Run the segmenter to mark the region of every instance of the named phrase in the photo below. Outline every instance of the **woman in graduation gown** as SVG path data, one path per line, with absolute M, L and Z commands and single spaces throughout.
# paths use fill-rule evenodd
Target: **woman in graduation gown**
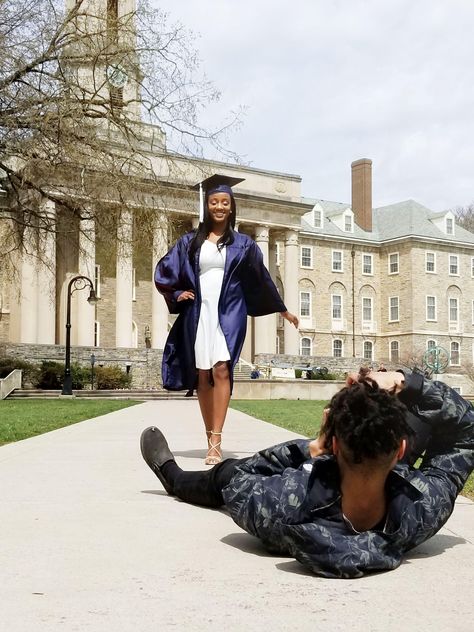
M 287 310 L 268 271 L 264 265 L 261 250 L 251 238 L 235 231 L 236 206 L 231 186 L 243 181 L 225 176 L 212 176 L 199 185 L 201 193 L 200 223 L 198 229 L 184 235 L 157 264 L 155 272 L 155 283 L 159 292 L 163 294 L 170 312 L 178 316 L 169 334 L 164 350 L 162 368 L 163 385 L 168 390 L 187 390 L 190 395 L 196 387 L 208 441 L 206 464 L 213 465 L 221 461 L 221 435 L 233 386 L 233 370 L 240 354 L 246 333 L 247 316 L 261 316 L 277 312 L 297 327 L 299 319 Z

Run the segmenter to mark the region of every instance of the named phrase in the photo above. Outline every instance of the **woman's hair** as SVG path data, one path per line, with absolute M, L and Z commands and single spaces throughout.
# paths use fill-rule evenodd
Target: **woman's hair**
M 367 378 L 362 381 L 342 389 L 331 400 L 326 422 L 322 431 L 325 436 L 325 447 L 330 450 L 332 446 L 333 435 L 343 444 L 341 448 L 345 457 L 354 464 L 358 464 L 368 459 L 376 460 L 380 457 L 391 456 L 399 447 L 401 439 L 412 437 L 413 432 L 407 422 L 407 409 L 396 397 L 385 390 L 379 388 L 375 382 Z
M 206 192 L 204 203 L 204 221 L 200 223 L 190 244 L 189 249 L 189 259 L 192 262 L 197 251 L 202 245 L 207 238 L 211 230 L 212 226 L 208 211 L 208 200 L 212 192 L 210 194 Z M 234 240 L 233 231 L 236 220 L 236 205 L 234 197 L 230 194 L 231 206 L 231 210 L 224 233 L 222 235 L 217 242 L 217 246 L 219 250 L 225 246 L 232 244 Z

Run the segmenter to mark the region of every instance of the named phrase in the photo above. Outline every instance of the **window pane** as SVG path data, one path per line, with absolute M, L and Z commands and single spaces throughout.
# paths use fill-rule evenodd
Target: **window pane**
M 340 340 L 334 340 L 333 343 L 333 356 L 336 357 L 342 357 L 342 341 Z
M 427 303 L 427 319 L 430 320 L 435 320 L 436 318 L 436 297 L 432 296 L 428 296 L 426 297 Z
M 302 338 L 301 341 L 301 355 L 306 356 L 312 355 L 311 354 L 311 340 L 308 338 Z
M 459 364 L 460 352 L 460 347 L 459 343 L 455 342 L 451 342 L 451 356 L 450 360 L 451 364 Z
M 450 254 L 449 261 L 449 270 L 450 274 L 458 274 L 458 260 L 457 256 L 451 255 Z
M 345 218 L 345 230 L 346 232 L 350 232 L 352 229 L 352 218 L 350 215 L 346 215 Z
M 390 345 L 390 356 L 392 361 L 398 361 L 399 359 L 399 345 L 398 341 L 392 341 Z
M 313 211 L 314 221 L 314 226 L 316 227 L 320 227 L 322 218 L 321 211 L 319 210 L 315 210 Z
M 390 253 L 389 265 L 390 273 L 397 273 L 399 270 L 398 257 L 398 253 L 392 253 L 391 255 Z
M 311 267 L 312 265 L 312 254 L 311 247 L 302 247 L 301 252 L 301 266 L 306 267 Z
M 333 295 L 332 298 L 332 318 L 335 319 L 341 319 L 342 317 L 342 297 L 339 295 Z
M 435 254 L 433 253 L 427 253 L 426 256 L 426 271 L 429 272 L 434 272 L 435 270 Z
M 340 251 L 333 251 L 332 264 L 332 269 L 335 271 L 342 271 L 342 252 Z
M 372 302 L 371 298 L 363 298 L 363 320 L 366 321 L 372 321 Z
M 310 296 L 310 292 L 301 292 L 300 295 L 300 315 L 303 316 L 307 316 L 307 317 L 311 315 Z
M 366 274 L 372 274 L 372 256 L 370 255 L 363 255 L 363 273 Z
M 450 298 L 449 301 L 449 320 L 452 321 L 457 322 L 458 320 L 458 302 L 456 298 Z
M 364 348 L 363 355 L 364 359 L 368 360 L 372 360 L 372 355 L 373 345 L 371 341 L 365 341 L 364 344 Z
M 390 297 L 390 320 L 395 321 L 399 319 L 399 316 L 398 297 Z

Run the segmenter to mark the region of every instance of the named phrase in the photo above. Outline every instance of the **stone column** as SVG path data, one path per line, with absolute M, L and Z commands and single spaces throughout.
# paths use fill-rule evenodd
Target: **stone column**
M 116 347 L 132 347 L 132 293 L 133 271 L 133 250 L 132 246 L 133 228 L 133 217 L 131 211 L 125 210 L 120 215 L 117 233 L 116 287 Z
M 93 218 L 85 218 L 80 221 L 79 236 L 78 274 L 88 277 L 95 286 L 95 223 Z M 94 337 L 96 306 L 88 303 L 89 290 L 87 288 L 82 291 L 77 293 L 77 309 L 75 322 L 76 322 L 77 335 L 76 339 L 79 346 L 94 346 Z
M 268 353 L 276 353 L 276 314 L 272 314 L 265 316 L 255 318 L 255 341 L 254 350 L 255 354 Z M 268 269 L 269 263 L 269 227 L 261 226 L 256 227 L 255 240 L 262 252 L 265 265 Z
M 298 273 L 298 235 L 296 231 L 288 230 L 285 235 L 284 290 L 284 302 L 289 312 L 299 315 L 299 296 Z M 299 355 L 299 331 L 285 319 L 284 324 L 284 334 L 285 338 L 284 345 L 284 353 L 290 355 Z
M 19 342 L 24 343 L 37 343 L 38 319 L 38 292 L 37 261 L 38 249 L 36 228 L 28 226 L 24 230 L 23 240 L 24 250 L 21 258 L 20 269 L 20 285 L 19 308 L 20 325 L 19 330 Z
M 56 340 L 56 207 L 53 201 L 45 199 L 42 203 L 40 209 L 38 244 L 38 253 L 37 286 L 38 290 L 37 297 L 37 311 L 38 315 L 36 341 L 40 344 L 55 344 Z
M 154 272 L 157 262 L 167 253 L 168 247 L 168 219 L 161 215 L 156 217 L 153 238 L 152 267 L 152 317 L 151 344 L 152 348 L 164 349 L 165 344 L 168 332 L 168 310 L 163 296 L 157 290 L 154 283 Z

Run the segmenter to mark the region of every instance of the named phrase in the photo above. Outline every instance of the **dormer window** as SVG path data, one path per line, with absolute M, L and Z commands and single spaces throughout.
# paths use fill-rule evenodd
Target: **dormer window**
M 452 217 L 446 217 L 446 234 L 450 235 L 454 235 L 454 221 Z
M 351 214 L 346 214 L 344 217 L 344 231 L 347 232 L 352 232 L 353 228 L 353 219 Z
M 314 227 L 319 228 L 323 227 L 322 226 L 322 210 L 315 207 L 313 210 L 313 223 Z

